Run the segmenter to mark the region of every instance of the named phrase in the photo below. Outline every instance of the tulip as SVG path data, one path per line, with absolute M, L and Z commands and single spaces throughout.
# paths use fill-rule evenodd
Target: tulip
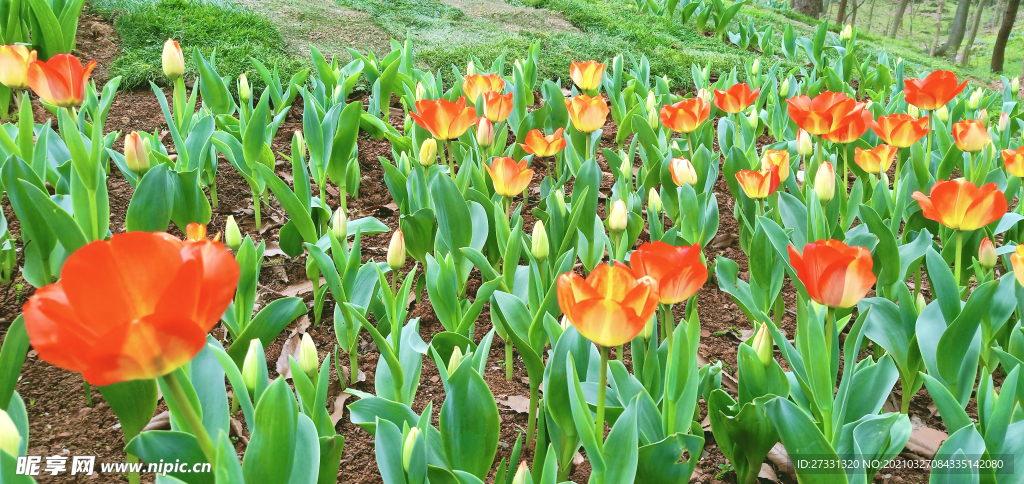
M 133 131 L 125 138 L 124 147 L 124 151 L 125 163 L 130 170 L 141 177 L 151 167 L 150 156 L 149 140 L 141 137 L 138 132 Z
M 1020 89 L 1020 80 L 1019 76 L 1015 76 L 1011 81 L 1010 85 L 1011 91 L 1014 94 L 1018 93 Z
M 469 74 L 464 76 L 464 81 L 462 85 L 462 91 L 470 103 L 475 103 L 478 98 L 488 92 L 496 91 L 499 93 L 503 90 L 505 82 L 503 78 L 496 74 L 486 74 L 482 75 L 474 74 Z
M 747 119 L 748 125 L 752 128 L 750 129 L 756 130 L 759 124 L 760 118 L 759 118 L 757 110 L 752 110 L 747 114 Z
M 881 116 L 876 120 L 872 122 L 872 130 L 889 145 L 899 148 L 908 148 L 925 136 L 929 130 L 929 117 L 915 118 L 906 114 L 894 114 L 887 116 Z
M 602 80 L 604 71 L 606 67 L 605 64 L 591 60 L 584 62 L 572 62 L 570 66 L 570 76 L 573 81 L 581 90 L 589 92 L 595 91 L 600 87 Z
M 331 219 L 331 231 L 337 240 L 341 241 L 345 241 L 348 235 L 347 228 L 347 216 L 343 207 L 339 207 L 334 213 Z
M 908 105 L 905 113 L 915 118 L 920 117 L 920 109 L 915 106 L 911 105 Z
M 415 90 L 415 101 L 420 101 L 424 99 L 426 95 L 426 90 L 422 82 L 417 82 Z
M 25 45 L 0 45 L 0 83 L 11 89 L 18 90 L 24 90 L 29 88 L 29 83 L 27 75 L 29 65 L 36 61 L 37 55 L 35 50 L 30 51 Z
M 790 87 L 788 77 L 782 81 L 779 90 L 779 96 L 782 98 L 786 98 L 789 93 L 789 87 Z
M 1004 149 L 1001 152 L 1002 159 L 1004 163 L 1007 173 L 1013 176 L 1019 177 L 1024 177 L 1024 146 L 1016 148 L 1016 150 Z
M 628 210 L 623 200 L 619 199 L 614 202 L 608 217 L 608 223 L 609 229 L 613 232 L 622 232 L 627 228 L 628 220 Z
M 527 160 L 524 159 L 517 163 L 512 158 L 506 157 L 497 157 L 492 160 L 490 165 L 483 164 L 484 169 L 490 177 L 494 185 L 495 192 L 500 195 L 507 197 L 512 197 L 521 193 L 528 187 L 533 177 L 534 171 L 527 167 Z
M 989 119 L 987 109 L 983 108 L 978 113 L 977 120 L 987 129 L 989 123 Z
M 89 243 L 71 254 L 64 263 L 59 281 L 37 290 L 24 306 L 24 318 L 30 341 L 42 360 L 70 371 L 81 372 L 87 382 L 99 386 L 137 379 L 149 379 L 166 375 L 190 360 L 206 345 L 206 335 L 218 321 L 233 298 L 239 275 L 239 266 L 221 243 L 203 238 L 182 241 L 166 233 L 130 232 Z M 190 229 L 190 236 L 203 231 Z
M 620 172 L 624 178 L 625 176 L 627 181 L 631 180 L 633 174 L 633 170 L 632 159 L 624 155 L 626 154 L 621 152 L 620 151 L 620 155 L 622 155 L 622 162 L 620 166 Z
M 962 179 L 945 181 L 940 180 L 933 185 L 928 197 L 918 190 L 911 195 L 919 202 L 924 217 L 957 231 L 973 231 L 988 225 L 1000 219 L 1007 212 L 1007 204 L 1003 193 L 997 187 L 995 183 L 990 183 L 979 188 L 969 181 Z
M 527 464 L 525 460 L 522 460 L 519 465 L 513 479 L 512 484 L 527 484 L 527 478 L 529 471 Z M 532 482 L 532 478 L 531 480 L 528 482 Z
M 484 148 L 487 148 L 494 144 L 495 136 L 494 128 L 492 123 L 487 117 L 482 117 L 478 119 L 476 126 L 476 140 L 478 145 Z
M 997 260 L 997 255 L 995 247 L 989 237 L 985 237 L 982 241 L 979 247 L 978 260 L 979 264 L 986 269 L 990 270 L 995 267 Z
M 315 344 L 308 333 L 304 333 L 301 339 L 298 362 L 300 367 L 314 383 L 317 379 L 319 360 Z
M 939 70 L 931 73 L 923 79 L 906 79 L 905 84 L 905 98 L 908 103 L 922 110 L 934 110 L 946 104 L 966 88 L 967 81 L 957 84 L 956 75 L 949 71 Z
M 463 354 L 460 347 L 456 346 L 453 351 L 448 363 L 447 370 L 449 376 L 455 373 L 461 362 L 463 358 Z
M 1000 115 L 998 126 L 998 131 L 1005 133 L 1009 125 L 1009 117 L 1008 113 L 1004 111 Z
M 546 230 L 542 220 L 537 220 L 532 232 L 531 243 L 531 255 L 540 262 L 544 262 L 549 254 L 549 242 Z
M 1014 271 L 1013 271 L 1017 280 L 1020 285 L 1024 286 L 1024 245 L 1018 244 L 1014 252 L 1010 256 L 1010 261 Z
M 761 165 L 762 169 L 777 165 L 779 172 L 780 182 L 784 182 L 787 180 L 791 170 L 790 167 L 790 156 L 788 150 L 765 150 L 761 159 Z
M 396 229 L 391 238 L 387 253 L 386 260 L 387 264 L 393 271 L 397 271 L 404 265 L 406 258 L 406 250 L 403 232 L 401 229 Z
M 649 190 L 648 201 L 648 210 L 656 214 L 660 213 L 663 208 L 662 200 L 657 190 L 653 187 Z
M 519 144 L 525 152 L 540 157 L 549 157 L 553 156 L 565 148 L 566 144 L 564 137 L 564 128 L 559 127 L 553 134 L 545 136 L 542 131 L 538 129 L 534 129 L 528 132 L 525 138 L 525 143 Z
M 433 138 L 427 139 L 421 144 L 418 157 L 418 161 L 421 166 L 428 167 L 433 165 L 436 163 L 438 151 L 437 141 Z
M 648 276 L 657 282 L 659 302 L 663 304 L 674 304 L 688 300 L 704 285 L 708 278 L 708 271 L 701 259 L 701 248 L 699 244 L 678 247 L 659 241 L 643 243 L 630 257 L 630 263 L 634 273 L 639 277 Z
M 403 444 L 402 461 L 404 470 L 408 473 L 410 467 L 413 451 L 421 433 L 418 427 L 411 427 L 408 434 L 405 437 Z
M 653 108 L 648 111 L 647 118 L 648 124 L 652 130 L 656 130 L 660 127 L 659 115 L 659 111 Z
M 813 146 L 810 134 L 802 129 L 798 132 L 796 141 L 798 154 L 802 156 L 809 156 L 813 154 Z
M 736 177 L 745 194 L 752 199 L 763 199 L 774 193 L 778 187 L 780 180 L 778 167 L 772 166 L 759 172 L 751 170 L 741 170 L 736 173 Z
M 974 153 L 982 150 L 989 141 L 989 136 L 985 128 L 980 121 L 973 120 L 963 120 L 954 124 L 952 128 L 952 136 L 957 146 L 961 151 Z
M 20 452 L 21 437 L 18 429 L 9 415 L 4 409 L 0 409 L 0 451 L 5 452 L 12 457 L 18 456 Z
M 475 122 L 477 118 L 476 110 L 472 107 L 466 107 L 466 100 L 463 96 L 455 102 L 448 101 L 443 99 L 437 100 L 423 100 L 415 103 L 416 112 L 409 112 L 419 126 L 429 131 L 436 140 L 448 140 L 457 138 L 466 132 Z
M 84 68 L 75 56 L 68 54 L 57 54 L 45 62 L 37 60 L 30 63 L 27 72 L 28 84 L 37 95 L 46 103 L 58 107 L 73 107 L 81 105 L 85 97 L 85 92 L 89 77 L 96 64 L 95 60 L 89 62 Z
M 241 73 L 239 77 L 238 84 L 238 88 L 239 98 L 242 103 L 247 105 L 251 100 L 251 86 L 249 82 L 245 73 Z
M 917 293 L 915 297 L 915 304 L 918 315 L 925 309 L 927 305 L 927 301 L 922 293 Z
M 649 91 L 646 99 L 645 106 L 646 111 L 650 111 L 656 107 L 657 99 L 656 95 L 655 95 L 654 91 Z
M 971 94 L 968 100 L 968 108 L 972 110 L 978 109 L 982 98 L 983 93 L 983 89 L 979 87 L 974 91 Z
M 238 225 L 233 216 L 234 215 L 229 215 L 225 225 L 225 244 L 233 251 L 237 251 L 242 242 L 242 236 Z
M 605 123 L 610 110 L 603 97 L 599 96 L 593 97 L 583 94 L 570 99 L 566 99 L 565 103 L 573 125 L 579 131 L 585 133 L 591 133 L 601 128 Z
M 892 164 L 898 151 L 897 148 L 885 144 L 881 144 L 868 150 L 864 150 L 859 147 L 855 148 L 855 154 L 854 161 L 863 170 L 871 174 L 877 175 L 887 171 Z
M 802 255 L 794 246 L 789 246 L 790 261 L 797 273 L 798 278 L 804 285 L 811 299 L 823 306 L 831 308 L 851 308 L 864 298 L 877 279 L 872 272 L 873 261 L 870 253 L 867 249 L 857 246 L 848 246 L 840 241 L 832 239 L 818 241 L 805 245 Z
M 706 89 L 702 88 L 697 91 L 696 97 L 700 98 L 706 103 L 711 103 L 714 97 L 713 92 Z
M 848 124 L 822 136 L 824 139 L 834 143 L 845 144 L 855 141 L 865 134 L 872 125 L 873 118 L 871 113 L 868 109 L 863 109 L 858 117 L 856 117 Z
M 673 158 L 670 162 L 669 169 L 673 182 L 678 186 L 682 186 L 686 184 L 694 186 L 698 183 L 698 178 L 693 165 L 689 160 L 682 158 Z
M 484 94 L 484 110 L 486 118 L 495 124 L 506 120 L 511 113 L 513 108 L 513 93 L 509 93 L 504 95 L 494 91 L 489 91 Z
M 750 86 L 745 83 L 738 83 L 726 90 L 722 90 L 714 89 L 714 104 L 721 110 L 727 113 L 734 114 L 738 113 L 746 109 L 757 100 L 760 88 L 751 91 Z
M 773 360 L 774 344 L 772 337 L 769 332 L 767 324 L 762 323 L 750 344 L 751 347 L 754 348 L 758 356 L 765 368 L 769 366 Z
M 846 41 L 852 39 L 853 33 L 852 26 L 848 23 L 843 29 L 840 34 L 840 40 Z
M 844 94 L 826 91 L 813 98 L 803 95 L 796 96 L 787 100 L 789 116 L 798 126 L 812 135 L 824 135 L 837 130 L 857 120 L 861 119 L 864 106 Z
M 836 182 L 835 171 L 831 162 L 825 161 L 818 169 L 816 173 L 815 180 L 814 189 L 821 203 L 827 203 L 834 198 L 836 187 Z
M 675 104 L 661 106 L 660 115 L 660 121 L 667 128 L 673 131 L 685 134 L 695 131 L 710 115 L 710 111 L 711 105 L 699 97 L 685 99 Z
M 256 387 L 257 379 L 259 372 L 259 355 L 263 350 L 260 340 L 257 338 L 250 340 L 249 347 L 243 362 L 242 373 L 243 381 L 250 395 L 254 394 Z
M 471 59 L 467 64 L 467 75 L 475 75 L 476 73 L 475 64 Z
M 613 347 L 629 342 L 638 335 L 655 312 L 658 302 L 657 282 L 649 276 L 636 276 L 634 271 L 620 262 L 613 265 L 599 264 L 585 279 L 574 272 L 565 273 L 558 278 L 557 291 L 559 307 L 568 319 L 584 337 L 603 347 Z
M 162 56 L 162 67 L 165 74 L 172 82 L 183 76 L 185 71 L 185 59 L 181 48 L 178 42 L 172 39 L 168 39 L 163 45 Z
M 936 117 L 943 123 L 947 122 L 949 118 L 949 112 L 947 107 L 944 105 L 935 111 Z

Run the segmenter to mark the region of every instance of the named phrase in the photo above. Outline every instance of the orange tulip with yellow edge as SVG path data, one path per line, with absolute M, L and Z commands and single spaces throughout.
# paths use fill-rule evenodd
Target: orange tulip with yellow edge
M 599 96 L 593 97 L 583 94 L 570 99 L 566 99 L 565 102 L 571 120 L 574 127 L 579 131 L 585 133 L 591 133 L 601 128 L 605 123 L 610 110 L 603 97 Z
M 789 246 L 790 261 L 797 274 L 798 278 L 805 287 L 811 299 L 819 304 L 832 308 L 851 308 L 864 298 L 876 281 L 876 276 L 872 273 L 873 261 L 871 254 L 867 249 L 857 246 L 849 246 L 838 240 L 831 239 L 817 241 L 805 245 L 802 255 L 794 246 Z
M 763 152 L 761 160 L 761 165 L 762 169 L 774 166 L 778 167 L 780 182 L 784 182 L 787 180 L 791 170 L 790 165 L 790 155 L 788 150 L 770 150 L 770 149 Z
M 592 60 L 584 62 L 572 62 L 570 66 L 570 77 L 576 85 L 582 90 L 590 92 L 596 90 L 600 87 L 605 69 L 605 64 Z
M 513 108 L 513 92 L 503 95 L 495 91 L 489 91 L 484 94 L 484 112 L 487 119 L 494 123 L 498 123 L 506 120 L 510 114 Z
M 477 121 L 477 114 L 475 108 L 466 106 L 466 100 L 463 96 L 455 102 L 448 101 L 444 99 L 434 100 L 422 100 L 415 103 L 416 111 L 410 111 L 410 115 L 420 127 L 429 131 L 434 138 L 440 140 L 447 140 L 457 138 L 466 132 Z
M 1013 267 L 1015 276 L 1020 285 L 1024 286 L 1024 245 L 1018 244 L 1014 252 L 1010 256 L 1011 267 Z
M 566 144 L 564 137 L 564 128 L 558 128 L 553 134 L 545 136 L 542 131 L 538 129 L 534 129 L 528 132 L 525 138 L 525 143 L 519 143 L 524 151 L 539 157 L 549 157 L 553 156 L 565 148 Z
M 974 152 L 981 151 L 990 140 L 989 135 L 985 127 L 980 121 L 967 119 L 955 123 L 952 127 L 951 133 L 957 147 L 964 152 Z
M 42 100 L 51 105 L 59 107 L 73 107 L 81 105 L 85 98 L 85 92 L 91 72 L 97 65 L 95 60 L 91 61 L 84 67 L 75 56 L 68 54 L 59 54 L 52 57 L 46 62 L 36 60 L 29 65 L 27 75 L 29 84 L 32 89 Z
M 888 144 L 898 148 L 908 148 L 925 136 L 929 130 L 929 117 L 915 118 L 907 114 L 899 113 L 886 116 L 881 116 L 876 120 L 872 122 L 872 129 L 878 136 Z
M 868 173 L 878 175 L 883 172 L 887 172 L 889 168 L 895 160 L 895 157 L 898 151 L 895 147 L 885 144 L 881 144 L 873 148 L 866 150 L 857 147 L 855 150 L 854 162 L 862 169 Z
M 1001 154 L 1007 173 L 1013 176 L 1020 177 L 1024 177 L 1024 146 L 1016 148 L 1016 150 L 1006 149 L 1002 150 Z
M 673 246 L 660 241 L 643 243 L 638 249 L 631 253 L 630 260 L 631 267 L 637 276 L 649 276 L 657 281 L 660 304 L 673 304 L 685 301 L 695 294 L 708 279 L 708 269 L 701 260 L 701 248 L 699 244 L 691 246 Z
M 952 229 L 962 231 L 972 231 L 986 226 L 1002 218 L 1007 211 L 1007 203 L 1003 193 L 997 187 L 996 183 L 990 183 L 979 188 L 971 182 L 964 179 L 948 180 L 940 180 L 933 185 L 929 197 L 917 190 L 912 194 L 913 198 L 919 202 L 924 217 Z
M 939 70 L 931 73 L 923 79 L 905 79 L 904 93 L 906 102 L 920 109 L 929 111 L 938 109 L 946 104 L 966 88 L 967 81 L 958 84 L 955 73 L 944 70 Z
M 789 116 L 798 126 L 813 135 L 821 136 L 837 130 L 861 118 L 864 105 L 842 93 L 825 91 L 811 99 L 808 95 L 799 95 L 787 100 Z
M 760 171 L 746 170 L 740 170 L 735 175 L 740 185 L 747 197 L 754 199 L 765 199 L 776 191 L 780 182 L 779 169 L 777 166 L 773 166 Z
M 505 82 L 503 78 L 496 74 L 473 74 L 471 75 L 465 75 L 462 87 L 463 94 L 467 97 L 470 103 L 475 103 L 478 98 L 488 92 L 494 91 L 499 93 L 503 90 Z
M 581 335 L 598 345 L 608 348 L 621 345 L 634 339 L 644 328 L 647 322 L 653 315 L 659 302 L 657 282 L 649 276 L 637 277 L 633 270 L 620 262 L 613 265 L 599 264 L 585 279 L 574 272 L 563 273 L 557 280 L 557 294 L 560 309 Z
M 506 197 L 511 197 L 521 193 L 528 187 L 532 179 L 534 170 L 527 168 L 527 160 L 524 159 L 517 163 L 512 158 L 506 157 L 497 157 L 492 160 L 490 165 L 483 164 L 484 169 L 488 174 L 492 180 L 496 193 Z
M 757 100 L 760 91 L 760 87 L 751 91 L 750 86 L 745 83 L 738 83 L 725 90 L 714 89 L 714 104 L 721 110 L 727 113 L 734 114 L 741 112 L 747 108 Z
M 860 115 L 844 126 L 840 127 L 833 131 L 822 135 L 824 139 L 834 143 L 845 144 L 855 141 L 865 134 L 871 128 L 873 119 L 871 112 L 867 109 L 860 110 Z
M 25 45 L 0 45 L 0 83 L 12 89 L 24 90 L 29 88 L 27 73 L 30 64 L 36 61 L 37 55 L 35 50 L 29 50 Z
M 672 158 L 668 168 L 673 182 L 678 186 L 682 186 L 686 184 L 693 186 L 697 185 L 698 179 L 694 166 L 689 160 L 682 158 Z
M 711 105 L 698 97 L 685 99 L 675 104 L 667 104 L 663 106 L 660 111 L 660 122 L 667 128 L 675 132 L 686 134 L 695 131 L 710 115 L 710 111 Z

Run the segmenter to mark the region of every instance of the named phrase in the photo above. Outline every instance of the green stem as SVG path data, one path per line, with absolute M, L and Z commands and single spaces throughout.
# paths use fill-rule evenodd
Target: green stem
M 575 435 L 566 437 L 562 442 L 562 454 L 559 461 L 558 476 L 558 482 L 564 482 L 568 480 L 570 470 L 572 469 L 573 454 L 578 446 L 578 436 Z
M 398 300 L 398 283 L 399 271 L 396 270 L 392 272 L 391 289 L 393 296 L 393 304 L 390 316 L 392 326 L 391 330 L 394 335 L 392 343 L 396 357 L 400 355 L 401 337 L 403 323 L 397 320 L 398 306 L 400 303 Z
M 623 361 L 623 357 L 624 345 L 618 345 L 616 348 L 616 357 L 619 361 Z
M 826 347 L 826 352 L 829 364 L 831 366 L 833 348 L 832 347 L 835 322 L 835 309 L 828 306 L 824 332 Z
M 822 141 L 820 138 L 815 141 L 815 151 L 816 153 L 815 158 L 810 165 L 811 173 L 805 172 L 804 184 L 805 192 L 805 199 L 809 199 L 811 190 L 813 190 L 813 184 L 816 174 L 817 168 L 822 162 L 821 145 Z M 809 186 L 810 190 L 807 190 Z
M 604 435 L 604 427 L 605 405 L 607 382 L 607 370 L 609 355 L 609 348 L 604 346 L 599 346 L 600 358 L 598 398 L 595 424 L 596 428 L 596 436 L 599 447 L 603 449 Z
M 210 186 L 211 199 L 213 208 L 217 208 L 219 204 L 218 201 L 216 180 L 214 179 Z
M 88 381 L 83 381 L 83 388 L 87 402 L 86 402 L 88 407 L 93 407 L 93 403 L 91 395 L 91 386 Z
M 910 403 L 914 395 L 910 392 L 909 384 L 903 388 L 901 400 L 901 408 L 900 410 L 902 414 L 907 415 L 909 410 Z M 900 382 L 905 381 L 904 379 Z
M 929 129 L 927 135 L 927 145 L 926 158 L 926 162 L 930 167 L 931 159 L 932 145 L 934 126 L 935 122 L 933 114 L 934 110 L 929 113 Z
M 128 474 L 129 484 L 140 484 L 140 476 L 138 472 L 132 472 Z M 138 463 L 138 457 L 130 453 L 126 453 L 126 462 L 131 463 Z
M 695 149 L 695 148 L 692 137 L 692 132 L 686 134 L 687 138 L 688 145 L 688 149 L 690 157 L 691 163 L 694 155 Z
M 201 449 L 207 459 L 211 465 L 215 466 L 217 453 L 215 448 L 200 418 L 192 404 L 185 393 L 174 372 L 160 377 L 169 391 L 169 395 L 177 405 L 191 434 L 196 438 Z
M 585 161 L 589 160 L 591 151 L 591 133 L 586 133 L 586 141 L 585 143 L 586 151 L 585 155 L 584 160 Z
M 512 381 L 513 375 L 513 353 L 512 344 L 509 338 L 506 338 L 505 343 L 505 357 L 506 381 Z
M 956 243 L 955 262 L 954 260 L 955 268 L 954 274 L 955 276 L 955 281 L 959 289 L 960 286 L 961 274 L 961 260 L 962 256 L 963 236 L 963 232 L 958 230 L 956 234 Z
M 539 382 L 530 381 L 530 395 L 529 410 L 526 441 L 527 445 L 532 447 L 532 442 L 534 438 L 534 434 L 536 425 L 536 419 L 539 397 Z
M 452 145 L 450 140 L 446 140 L 444 144 L 446 149 L 448 152 L 446 159 L 449 165 L 450 175 L 454 181 L 456 176 L 455 169 L 455 159 L 454 154 L 452 151 Z
M 104 238 L 105 234 L 99 234 L 98 207 L 96 199 L 96 189 L 87 189 L 88 191 L 89 205 L 91 217 L 90 223 L 92 235 L 92 240 L 97 240 Z
M 350 382 L 352 386 L 358 383 L 358 355 L 356 351 L 355 344 L 353 347 L 349 349 L 350 377 Z
M 257 230 L 260 230 L 262 228 L 261 223 L 261 203 L 260 196 L 255 187 L 252 191 L 252 196 L 254 205 L 254 209 L 255 225 Z

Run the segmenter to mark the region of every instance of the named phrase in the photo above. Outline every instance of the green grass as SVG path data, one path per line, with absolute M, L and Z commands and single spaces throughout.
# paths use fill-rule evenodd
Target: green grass
M 252 71 L 250 56 L 259 59 L 269 66 L 277 64 L 282 72 L 282 78 L 303 67 L 304 61 L 289 57 L 278 29 L 264 16 L 230 3 L 201 2 L 197 0 L 161 0 L 151 3 L 128 0 L 96 0 L 92 6 L 95 11 L 112 20 L 120 39 L 121 52 L 110 68 L 110 76 L 122 76 L 122 88 L 129 89 L 148 85 L 149 81 L 166 84 L 161 65 L 162 45 L 167 38 L 178 40 L 186 54 L 187 77 L 194 75 L 195 66 L 192 60 L 192 50 L 197 49 L 208 58 L 216 48 L 217 54 L 217 69 L 220 75 L 234 78 L 243 72 Z M 258 75 L 249 74 L 249 79 L 258 90 L 262 84 Z

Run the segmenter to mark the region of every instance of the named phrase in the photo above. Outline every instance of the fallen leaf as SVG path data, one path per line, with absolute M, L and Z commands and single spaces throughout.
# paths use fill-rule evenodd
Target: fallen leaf
M 312 295 L 313 287 L 313 282 L 307 278 L 293 284 L 286 286 L 277 292 L 284 297 L 294 297 L 299 296 Z M 326 283 L 325 279 L 321 277 L 321 285 Z
M 503 398 L 496 398 L 495 400 L 498 404 L 506 407 L 518 413 L 529 413 L 529 405 L 530 401 L 528 397 L 514 395 Z
M 725 248 L 731 246 L 738 238 L 737 234 L 729 232 L 718 233 L 712 240 L 711 243 L 714 247 L 721 248 Z
M 762 463 L 761 468 L 758 475 L 758 478 L 766 479 L 776 483 L 779 482 L 778 478 L 774 470 L 766 463 Z
M 947 433 L 931 428 L 922 428 L 913 430 L 905 449 L 926 459 L 930 459 L 934 457 L 941 444 L 949 438 Z
M 333 425 L 336 425 L 343 417 L 344 408 L 344 404 L 347 399 L 351 397 L 350 393 L 341 392 L 336 398 L 334 404 L 334 409 L 331 414 L 330 417 Z
M 269 258 L 279 256 L 286 256 L 285 251 L 281 250 L 280 245 L 278 241 L 267 241 L 266 244 L 264 254 L 264 258 Z
M 301 343 L 301 337 L 296 333 L 288 337 L 283 346 L 279 357 L 276 363 L 276 369 L 279 375 L 287 379 L 291 379 L 291 370 L 289 362 L 289 355 L 298 360 Z
M 170 430 L 170 412 L 165 410 L 152 418 L 148 424 L 144 427 L 143 431 L 160 430 Z
M 233 434 L 239 438 L 245 445 L 248 445 L 249 441 L 248 437 L 244 435 L 244 429 L 240 421 L 232 417 L 230 420 L 230 426 Z
M 785 448 L 779 441 L 769 452 L 767 457 L 778 469 L 788 475 L 794 480 L 796 480 L 796 475 L 794 466 Z

